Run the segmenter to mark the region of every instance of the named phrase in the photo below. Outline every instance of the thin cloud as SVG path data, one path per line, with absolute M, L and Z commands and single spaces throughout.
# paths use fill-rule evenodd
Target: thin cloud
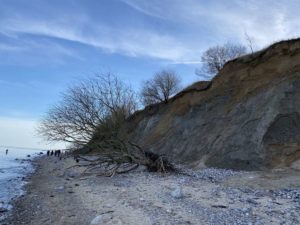
M 195 19 L 206 14 L 206 5 L 204 1 L 190 0 L 185 0 L 184 2 L 181 0 L 163 0 L 165 1 L 157 0 L 148 1 L 146 0 L 120 0 L 126 4 L 133 9 L 141 13 L 146 15 L 164 20 L 173 21 L 180 22 L 178 23 L 194 22 L 198 23 L 199 21 L 193 19 Z
M 202 64 L 202 61 L 196 60 L 192 61 L 176 61 L 169 63 L 171 64 L 175 64 L 190 65 L 198 65 Z
M 234 39 L 234 41 L 245 42 L 245 32 L 247 32 L 254 40 L 258 48 L 264 47 L 270 43 L 279 40 L 299 35 L 299 19 L 297 12 L 293 13 L 290 11 L 299 10 L 300 6 L 299 1 L 292 0 L 288 2 L 281 0 L 275 2 L 270 0 L 262 1 L 248 0 L 250 1 L 240 1 L 236 0 L 230 1 L 203 1 L 187 0 L 183 2 L 178 0 L 168 1 L 162 1 L 156 0 L 152 1 L 142 0 L 121 0 L 133 9 L 148 16 L 170 21 L 177 24 L 184 24 L 188 26 L 193 33 L 201 33 L 205 37 L 210 35 L 215 37 L 216 42 L 226 41 L 226 39 Z M 195 45 L 197 40 L 187 40 L 192 41 Z M 213 45 L 218 43 L 209 43 Z
M 209 1 L 188 0 L 184 1 L 178 0 L 167 0 L 163 1 L 157 0 L 150 1 L 146 0 L 120 0 L 120 3 L 124 3 L 139 14 L 135 14 L 137 21 L 141 14 L 151 17 L 136 23 L 128 20 L 125 27 L 115 23 L 111 23 L 100 15 L 96 17 L 91 17 L 86 10 L 78 11 L 79 7 L 73 12 L 67 9 L 58 11 L 58 15 L 54 17 L 50 15 L 31 17 L 30 13 L 16 14 L 2 18 L 0 24 L 1 32 L 11 36 L 17 36 L 21 34 L 29 34 L 36 38 L 45 37 L 65 40 L 88 46 L 109 54 L 119 54 L 132 57 L 146 57 L 165 60 L 175 64 L 196 64 L 202 52 L 212 45 L 221 44 L 227 41 L 246 43 L 245 33 L 252 37 L 254 44 L 259 48 L 263 47 L 271 42 L 292 37 L 299 35 L 299 17 L 297 13 L 290 13 L 300 8 L 299 3 L 291 0 L 288 5 L 284 0 L 279 0 L 275 3 L 269 0 L 263 1 L 240 1 L 236 0 L 230 1 Z M 77 58 L 76 51 L 58 44 L 54 49 L 59 54 Z M 163 27 L 153 26 L 153 18 L 160 19 Z M 87 8 L 93 6 L 80 2 Z M 54 14 L 56 7 L 51 7 Z M 259 10 L 267 7 L 269 10 Z M 122 17 L 126 21 L 126 17 Z M 56 54 L 50 51 L 51 54 Z
M 1 44 L 0 42 L 0 52 L 14 52 L 23 51 L 27 49 L 24 47 L 20 47 L 7 44 Z
M 108 26 L 103 25 L 93 28 L 93 35 L 85 34 L 81 31 L 80 27 L 73 26 L 56 23 L 51 23 L 43 21 L 23 21 L 9 20 L 2 26 L 7 33 L 22 33 L 34 35 L 43 35 L 49 37 L 57 38 L 87 45 L 102 49 L 107 52 L 112 53 L 119 53 L 135 57 L 141 56 L 157 58 L 169 60 L 179 60 L 185 57 L 189 53 L 189 49 L 185 48 L 181 43 L 171 36 L 159 34 L 157 33 L 145 30 L 140 30 L 132 29 L 122 30 L 106 27 Z

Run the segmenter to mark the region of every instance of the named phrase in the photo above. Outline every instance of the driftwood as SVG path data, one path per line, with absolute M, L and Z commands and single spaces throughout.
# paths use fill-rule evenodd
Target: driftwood
M 118 138 L 111 138 L 113 139 L 106 140 L 102 142 L 95 147 L 98 153 L 92 157 L 80 155 L 74 155 L 74 159 L 78 162 L 86 162 L 83 164 L 77 164 L 72 167 L 86 167 L 82 174 L 92 173 L 92 172 L 100 169 L 102 172 L 96 174 L 99 176 L 113 176 L 116 174 L 126 173 L 131 171 L 137 168 L 141 165 L 145 166 L 149 172 L 160 172 L 165 173 L 170 172 L 175 170 L 173 165 L 163 156 L 150 152 L 144 151 L 141 147 L 134 143 L 129 141 L 124 141 Z

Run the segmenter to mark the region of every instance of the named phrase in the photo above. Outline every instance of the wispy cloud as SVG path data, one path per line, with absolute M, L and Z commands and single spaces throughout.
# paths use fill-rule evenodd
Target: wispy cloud
M 34 65 L 37 63 L 47 63 L 51 62 L 57 64 L 64 64 L 66 59 L 70 58 L 83 61 L 85 59 L 78 53 L 77 49 L 71 48 L 57 41 L 45 36 L 31 35 L 23 35 L 26 33 L 10 31 L 3 29 L 7 34 L 12 34 L 6 42 L 0 40 L 0 58 L 1 56 L 0 64 L 14 65 L 18 64 L 19 65 L 25 64 L 26 65 Z M 18 63 L 15 62 L 18 61 Z
M 1 51 L 8 52 L 12 52 L 23 51 L 27 49 L 24 47 L 15 46 L 7 44 L 4 44 L 0 43 L 0 53 Z
M 178 0 L 155 0 L 151 1 L 145 0 L 120 0 L 119 2 L 127 5 L 133 12 L 139 22 L 131 20 L 112 11 L 112 15 L 90 15 L 87 10 L 78 10 L 82 8 L 88 8 L 94 6 L 79 1 L 84 7 L 77 6 L 74 11 L 65 8 L 56 12 L 54 6 L 50 7 L 53 12 L 44 16 L 40 14 L 33 16 L 28 13 L 13 13 L 10 17 L 7 13 L 0 21 L 1 32 L 11 36 L 18 36 L 24 34 L 32 35 L 34 37 L 44 37 L 60 39 L 89 46 L 110 54 L 115 53 L 133 57 L 146 57 L 167 60 L 173 63 L 193 64 L 197 62 L 202 51 L 211 45 L 217 44 L 228 41 L 234 41 L 246 43 L 245 32 L 250 35 L 258 49 L 274 41 L 299 35 L 299 17 L 296 9 L 300 9 L 299 2 L 295 0 L 288 1 L 278 0 L 275 4 L 272 0 L 259 1 L 255 0 L 241 1 L 237 0 L 229 1 L 214 0 L 210 1 L 198 0 L 188 0 L 184 1 Z M 73 49 L 60 45 L 52 44 L 53 48 L 59 54 L 75 58 L 79 56 Z M 119 25 L 122 23 L 110 22 L 114 16 L 121 20 L 128 21 L 125 26 Z M 145 15 L 149 18 L 141 18 L 139 14 Z M 109 20 L 104 16 L 110 16 Z
M 171 36 L 163 34 L 157 33 L 154 31 L 134 29 L 133 28 L 122 30 L 106 26 L 107 25 L 98 25 L 92 28 L 90 34 L 82 32 L 83 24 L 77 24 L 77 26 L 72 26 L 69 24 L 62 24 L 58 22 L 54 22 L 22 20 L 23 21 L 15 20 L 8 20 L 2 23 L 2 28 L 6 33 L 10 33 L 40 35 L 76 42 L 98 48 L 110 53 L 119 53 L 134 57 L 141 56 L 165 59 L 170 60 L 179 60 L 184 58 L 187 54 L 191 54 L 191 51 L 185 47 L 182 43 Z
M 179 0 L 170 0 L 162 1 L 156 0 L 152 1 L 142 0 L 121 0 L 134 9 L 143 14 L 163 20 L 167 20 L 177 24 L 186 24 L 195 34 L 202 33 L 204 40 L 207 35 L 213 35 L 216 43 L 228 39 L 245 43 L 245 31 L 251 36 L 259 49 L 274 41 L 300 35 L 299 29 L 300 25 L 297 21 L 299 21 L 299 17 L 296 11 L 300 9 L 300 1 L 292 0 L 288 2 L 281 0 L 275 2 L 270 0 L 260 1 L 255 0 L 241 1 L 237 0 L 229 1 L 211 0 L 213 1 L 193 0 L 187 0 L 183 2 Z M 197 42 L 193 39 L 187 41 Z M 290 12 L 295 11 L 295 13 Z
M 198 65 L 202 64 L 202 61 L 198 60 L 193 60 L 189 61 L 174 61 L 169 64 L 176 64 L 191 65 Z
M 193 0 L 185 0 L 184 2 L 181 0 L 163 0 L 165 1 L 157 0 L 148 1 L 146 0 L 121 0 L 121 1 L 139 12 L 149 16 L 158 18 L 164 20 L 172 21 L 178 23 L 184 23 L 188 22 L 197 23 L 201 22 L 201 21 L 194 20 L 200 17 L 207 15 L 207 5 L 205 1 Z

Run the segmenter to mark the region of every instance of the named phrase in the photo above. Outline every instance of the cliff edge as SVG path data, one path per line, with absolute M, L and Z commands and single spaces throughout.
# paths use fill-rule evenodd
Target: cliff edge
M 300 159 L 300 39 L 278 42 L 259 52 L 236 59 L 227 63 L 218 75 L 210 82 L 197 82 L 173 97 L 168 104 L 159 104 L 146 107 L 143 111 L 139 111 L 129 118 L 124 128 L 130 139 L 140 145 L 143 149 L 157 153 L 164 154 L 173 160 L 193 166 L 205 166 L 236 169 L 257 170 L 277 167 L 288 166 Z

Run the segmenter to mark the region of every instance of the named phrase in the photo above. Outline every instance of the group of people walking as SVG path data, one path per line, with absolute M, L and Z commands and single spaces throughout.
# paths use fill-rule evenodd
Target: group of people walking
M 62 152 L 60 151 L 62 150 L 53 150 L 55 151 L 51 150 L 53 151 L 48 150 L 47 152 L 47 156 L 54 156 L 52 155 L 59 157 L 60 157 Z

